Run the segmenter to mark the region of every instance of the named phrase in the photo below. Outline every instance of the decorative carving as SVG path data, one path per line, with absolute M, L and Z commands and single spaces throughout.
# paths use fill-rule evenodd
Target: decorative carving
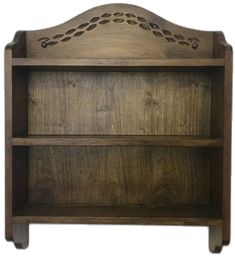
M 175 34 L 174 37 L 178 40 L 184 40 L 184 37 L 182 35 L 178 34 L 179 35 Z
M 172 33 L 168 30 L 164 29 L 162 29 L 162 31 L 166 36 L 170 36 L 171 34 Z
M 146 30 L 150 30 L 150 27 L 147 25 L 143 23 L 142 22 L 139 26 L 144 29 Z
M 114 13 L 114 16 L 118 16 L 119 17 L 124 15 L 124 13 L 122 12 L 118 12 Z
M 158 31 L 153 31 L 153 34 L 158 37 L 163 37 L 163 34 Z
M 166 37 L 166 40 L 169 42 L 176 42 L 176 40 L 172 37 Z
M 149 23 L 152 29 L 160 29 L 160 26 L 156 25 L 158 24 L 152 23 L 151 22 Z
M 127 23 L 131 25 L 134 25 L 138 23 L 134 20 L 127 20 Z
M 66 37 L 62 39 L 61 42 L 66 42 L 70 40 L 72 38 L 70 37 Z M 51 43 L 50 41 L 48 44 Z
M 81 29 L 89 25 L 89 23 L 84 23 L 82 24 L 76 28 Z
M 71 34 L 75 32 L 76 30 L 77 29 L 73 28 L 64 33 L 67 34 Z
M 124 22 L 124 19 L 117 18 L 117 19 L 112 20 L 116 23 L 120 23 Z
M 58 34 L 54 36 L 53 39 L 58 39 L 64 36 L 64 34 Z
M 106 18 L 111 16 L 111 14 L 110 13 L 106 13 L 100 16 L 103 18 Z
M 128 13 L 125 15 L 129 18 L 135 18 L 137 16 L 132 13 Z
M 86 30 L 89 31 L 93 29 L 98 25 L 95 24 L 90 25 Z
M 110 22 L 110 20 L 103 20 L 98 23 L 100 24 L 105 24 Z
M 198 45 L 199 39 L 195 37 L 192 37 L 187 39 L 189 40 L 187 41 L 191 42 L 192 46 L 193 49 L 197 49 L 198 47 Z
M 78 37 L 82 35 L 86 32 L 91 31 L 99 25 L 110 23 L 111 20 L 115 23 L 122 23 L 125 21 L 127 22 L 124 24 L 134 25 L 138 24 L 141 29 L 152 32 L 155 37 L 165 38 L 166 41 L 170 43 L 177 43 L 182 46 L 191 46 L 195 51 L 199 46 L 199 39 L 195 37 L 191 37 L 187 38 L 180 34 L 172 34 L 172 32 L 164 28 L 161 28 L 161 26 L 154 22 L 148 22 L 147 19 L 141 16 L 138 16 L 132 13 L 114 12 L 116 13 L 105 13 L 100 16 L 92 17 L 89 22 L 81 24 L 76 28 L 72 28 L 67 31 L 63 34 L 57 34 L 51 37 L 51 39 L 48 37 L 42 37 L 37 40 L 41 43 L 41 47 L 44 48 L 55 45 L 60 42 L 66 42 L 72 39 L 72 37 Z M 127 17 L 128 19 L 124 18 Z
M 57 44 L 59 42 L 55 41 L 50 41 L 52 42 L 47 43 L 47 45 L 51 46 Z
M 138 16 L 137 19 L 142 22 L 146 22 L 148 21 L 144 18 L 140 16 Z
M 82 35 L 84 32 L 85 31 L 80 31 L 76 33 L 75 32 L 74 37 L 78 37 Z
M 193 42 L 199 42 L 199 39 L 195 37 L 190 37 L 192 38 L 188 38 L 188 41 Z
M 182 45 L 187 45 L 188 47 L 189 43 L 185 41 L 179 41 L 179 44 Z
M 192 46 L 193 49 L 197 49 L 198 48 L 198 44 L 197 43 L 193 43 Z
M 94 17 L 89 21 L 92 23 L 93 23 L 99 20 L 101 18 L 99 17 Z

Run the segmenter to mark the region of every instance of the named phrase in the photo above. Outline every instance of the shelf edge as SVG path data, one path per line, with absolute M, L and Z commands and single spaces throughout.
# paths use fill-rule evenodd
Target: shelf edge
M 88 145 L 96 145 L 100 146 L 105 145 L 149 145 L 164 146 L 168 146 L 205 147 L 219 147 L 223 146 L 223 140 L 220 138 L 212 138 L 192 137 L 170 136 L 81 136 L 49 137 L 45 137 L 41 137 L 21 138 L 12 138 L 12 146 L 28 146 L 41 145 L 39 146 L 48 145 L 79 145 L 83 146 Z
M 94 59 L 62 59 L 28 58 L 13 58 L 12 63 L 13 66 L 40 67 L 69 67 L 98 66 L 103 67 L 107 66 L 128 67 L 128 66 L 135 67 L 142 66 L 149 67 L 147 66 L 166 67 L 197 67 L 224 66 L 225 62 L 223 58 L 210 58 L 186 59 L 188 58 L 182 59 L 123 59 L 98 59 L 100 58 Z
M 93 217 L 89 217 L 63 216 L 13 216 L 13 223 L 37 223 L 60 224 L 126 224 L 139 225 L 137 224 L 144 225 L 179 225 L 200 226 L 214 226 L 222 224 L 222 220 L 217 218 L 172 218 L 150 217 Z

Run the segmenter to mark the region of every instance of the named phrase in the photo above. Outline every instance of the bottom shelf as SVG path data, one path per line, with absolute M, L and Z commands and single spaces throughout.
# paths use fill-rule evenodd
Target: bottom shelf
M 154 225 L 185 225 L 210 226 L 221 225 L 221 220 L 216 209 L 208 206 L 192 207 L 186 206 L 148 208 L 142 207 L 105 207 L 101 206 L 93 207 L 85 207 L 70 205 L 30 205 L 16 213 L 13 217 L 13 223 L 39 223 L 84 224 L 131 224 Z

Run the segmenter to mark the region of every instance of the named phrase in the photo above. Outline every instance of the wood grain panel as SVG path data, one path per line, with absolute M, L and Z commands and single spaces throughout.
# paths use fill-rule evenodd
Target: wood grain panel
M 208 204 L 209 200 L 209 179 L 210 161 L 207 149 L 184 148 L 170 147 L 136 146 L 102 146 L 96 147 L 86 146 L 82 147 L 70 146 L 55 146 L 35 147 L 29 147 L 29 203 L 76 203 L 91 206 L 103 205 L 108 206 L 134 206 L 138 205 L 145 206 L 187 204 Z
M 34 71 L 29 74 L 29 134 L 70 134 L 141 135 L 210 135 L 210 100 L 211 94 L 210 85 L 211 81 L 210 74 L 205 72 L 108 72 L 38 72 Z

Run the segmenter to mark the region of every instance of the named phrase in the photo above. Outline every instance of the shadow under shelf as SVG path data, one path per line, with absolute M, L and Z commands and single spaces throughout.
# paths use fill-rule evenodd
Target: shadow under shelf
M 88 224 L 132 224 L 155 225 L 188 225 L 207 226 L 220 225 L 222 221 L 216 209 L 208 206 L 182 206 L 146 208 L 147 207 L 121 207 L 99 206 L 80 206 L 64 204 L 32 204 L 15 213 L 13 217 L 14 223 L 62 223 L 69 224 L 67 223 Z

